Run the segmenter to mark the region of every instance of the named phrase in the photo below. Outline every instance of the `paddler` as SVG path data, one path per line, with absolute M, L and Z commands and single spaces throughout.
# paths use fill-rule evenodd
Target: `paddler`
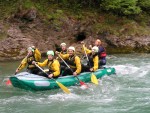
M 100 49 L 96 46 L 92 47 L 92 50 L 87 49 L 85 46 L 84 42 L 80 42 L 83 44 L 83 48 L 82 48 L 86 55 L 88 61 L 86 62 L 88 62 L 86 66 L 84 65 L 82 65 L 82 71 L 91 71 L 92 72 L 97 70 L 99 66 L 99 62 L 98 51 Z
M 39 70 L 35 65 L 32 64 L 33 61 L 39 62 L 37 61 L 40 61 L 41 57 L 41 55 L 40 51 L 36 48 L 32 46 L 33 47 L 29 47 L 27 50 L 28 52 L 27 56 L 23 61 L 20 66 L 16 69 L 16 73 L 17 73 L 21 70 L 26 67 L 27 64 L 27 72 L 34 74 L 38 74 L 40 72 L 40 68 Z
M 45 76 L 49 78 L 55 78 L 59 77 L 60 73 L 60 65 L 59 61 L 55 59 L 54 53 L 55 52 L 51 50 L 47 52 L 47 54 L 48 58 L 43 62 L 42 63 L 38 62 L 37 63 L 38 66 L 43 67 L 47 66 L 49 70 L 48 73 L 48 77 L 47 74 L 41 72 L 40 76 L 41 74 L 41 76 Z M 35 64 L 37 62 L 33 61 L 32 64 Z
M 36 56 L 37 58 L 38 63 L 41 59 L 41 54 L 39 50 L 37 50 L 39 49 L 34 47 L 36 46 L 31 46 L 31 47 L 34 51 L 35 58 Z
M 67 53 L 67 48 L 66 43 L 61 43 L 60 45 L 61 49 L 60 53 L 63 55 L 66 55 Z M 59 61 L 61 66 L 61 70 L 64 70 L 66 66 L 64 62 L 58 57 L 57 58 Z
M 61 49 L 61 52 L 60 53 L 64 55 L 65 54 L 67 54 L 67 48 L 66 43 L 61 43 L 60 45 Z
M 98 49 L 99 62 L 99 65 L 100 67 L 106 64 L 106 57 L 107 53 L 106 55 L 106 50 L 102 45 L 102 43 L 100 39 L 98 39 L 96 40 L 94 45 L 98 47 L 99 51 Z M 90 45 L 91 50 L 92 48 L 92 46 Z
M 71 75 L 78 76 L 76 75 L 80 74 L 81 70 L 81 63 L 80 59 L 75 53 L 75 48 L 72 46 L 71 45 L 68 49 L 67 55 L 66 53 L 65 55 L 56 51 L 56 54 L 59 54 L 61 58 L 62 57 L 64 59 L 69 66 L 70 67 L 69 69 L 66 65 L 66 68 L 65 68 L 63 73 L 62 76 Z

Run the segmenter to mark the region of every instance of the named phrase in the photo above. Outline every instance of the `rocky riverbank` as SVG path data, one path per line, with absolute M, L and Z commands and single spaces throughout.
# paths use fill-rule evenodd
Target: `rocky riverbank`
M 101 29 L 100 27 L 95 30 L 95 26 L 93 25 L 99 25 L 101 24 L 103 20 L 102 21 L 101 15 L 96 19 L 91 19 L 95 16 L 94 14 L 91 18 L 90 16 L 85 17 L 84 21 L 81 21 L 78 16 L 78 19 L 66 14 L 64 15 L 62 11 L 60 10 L 55 10 L 54 13 L 57 17 L 58 18 L 50 17 L 49 16 L 48 21 L 43 17 L 41 17 L 41 16 L 36 9 L 31 9 L 29 10 L 19 10 L 14 14 L 2 21 L 1 20 L 0 27 L 0 61 L 11 60 L 17 60 L 23 58 L 26 54 L 26 48 L 32 45 L 36 46 L 40 50 L 42 54 L 46 53 L 46 51 L 52 49 L 54 50 L 59 49 L 59 45 L 62 41 L 63 42 L 67 43 L 68 46 L 72 45 L 76 47 L 77 53 L 78 54 L 80 54 L 82 45 L 81 46 L 80 41 L 84 40 L 85 41 L 87 45 L 92 44 L 96 38 L 98 38 L 102 40 L 103 44 L 106 48 L 108 54 L 113 53 L 124 53 L 141 52 L 150 53 L 150 36 L 148 35 L 138 35 L 140 34 L 136 33 L 133 35 L 129 35 L 125 34 L 127 30 L 131 30 L 126 28 L 119 30 L 120 33 L 122 33 L 122 36 L 118 36 L 108 31 L 110 30 L 105 30 L 102 32 L 98 32 L 97 29 Z M 134 27 L 138 27 L 138 24 L 137 26 Z

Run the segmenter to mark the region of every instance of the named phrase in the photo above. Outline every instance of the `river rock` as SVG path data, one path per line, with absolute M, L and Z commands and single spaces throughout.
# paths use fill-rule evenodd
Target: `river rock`
M 13 60 L 20 59 L 26 56 L 27 52 L 27 48 L 34 45 L 36 47 L 41 51 L 42 55 L 46 55 L 45 53 L 49 50 L 54 50 L 60 49 L 59 45 L 63 42 L 67 43 L 67 47 L 71 46 L 75 46 L 77 55 L 78 54 L 83 54 L 82 50 L 82 46 L 80 42 L 83 40 L 85 41 L 87 48 L 90 44 L 94 45 L 94 42 L 97 38 L 101 40 L 103 45 L 107 49 L 107 53 L 122 53 L 141 52 L 145 52 L 149 53 L 150 51 L 150 36 L 130 36 L 118 37 L 110 34 L 109 32 L 105 31 L 102 33 L 95 32 L 92 27 L 92 23 L 93 24 L 97 22 L 95 20 L 91 20 L 91 18 L 87 19 L 87 21 L 83 21 L 77 20 L 69 16 L 64 18 L 58 18 L 56 22 L 52 22 L 55 20 L 50 20 L 47 23 L 41 18 L 38 16 L 37 18 L 37 10 L 32 9 L 28 10 L 21 10 L 21 8 L 20 7 L 20 11 L 17 12 L 15 16 L 10 17 L 5 23 L 7 22 L 7 29 L 5 30 L 3 29 L 4 27 L 0 25 L 0 32 L 4 32 L 6 37 L 1 39 L 0 42 L 0 61 L 7 60 Z M 22 21 L 23 18 L 29 20 L 29 22 L 27 21 Z

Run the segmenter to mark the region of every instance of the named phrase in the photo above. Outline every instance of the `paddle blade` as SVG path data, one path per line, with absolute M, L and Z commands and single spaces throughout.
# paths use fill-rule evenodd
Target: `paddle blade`
M 81 88 L 83 89 L 87 89 L 88 87 L 89 86 L 82 81 L 80 81 Z
M 9 78 L 6 82 L 6 84 L 7 86 L 12 85 L 10 80 Z
M 81 85 L 86 85 L 84 82 L 80 81 L 80 85 L 83 86 Z
M 27 59 L 27 57 L 26 57 L 21 61 L 21 65 L 22 64 L 26 63 Z
M 91 82 L 92 82 L 97 85 L 98 85 L 98 80 L 94 74 L 92 72 L 91 78 Z
M 70 94 L 70 93 L 69 89 L 59 82 L 57 80 L 56 82 L 58 85 L 65 93 Z

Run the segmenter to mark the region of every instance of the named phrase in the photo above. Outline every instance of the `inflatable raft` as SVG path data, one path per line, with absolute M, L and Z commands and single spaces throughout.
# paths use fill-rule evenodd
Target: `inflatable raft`
M 20 73 L 14 76 L 10 77 L 10 80 L 13 86 L 16 87 L 27 90 L 38 91 L 49 90 L 59 88 L 59 87 L 56 82 L 55 80 L 46 78 L 46 77 L 41 76 L 33 74 L 31 74 L 27 72 L 24 72 Z M 69 76 L 60 77 L 56 79 L 59 82 L 66 86 L 74 86 L 78 84 L 79 84 L 79 82 L 76 77 L 75 77 L 71 75 L 67 75 Z M 96 74 L 97 79 L 98 79 L 104 76 L 104 75 L 108 75 L 115 74 L 115 68 L 103 68 L 105 69 L 100 69 L 94 72 L 95 76 Z M 79 79 L 84 82 L 90 82 L 91 80 L 91 74 L 93 73 L 89 72 L 85 72 L 78 75 L 78 77 Z

